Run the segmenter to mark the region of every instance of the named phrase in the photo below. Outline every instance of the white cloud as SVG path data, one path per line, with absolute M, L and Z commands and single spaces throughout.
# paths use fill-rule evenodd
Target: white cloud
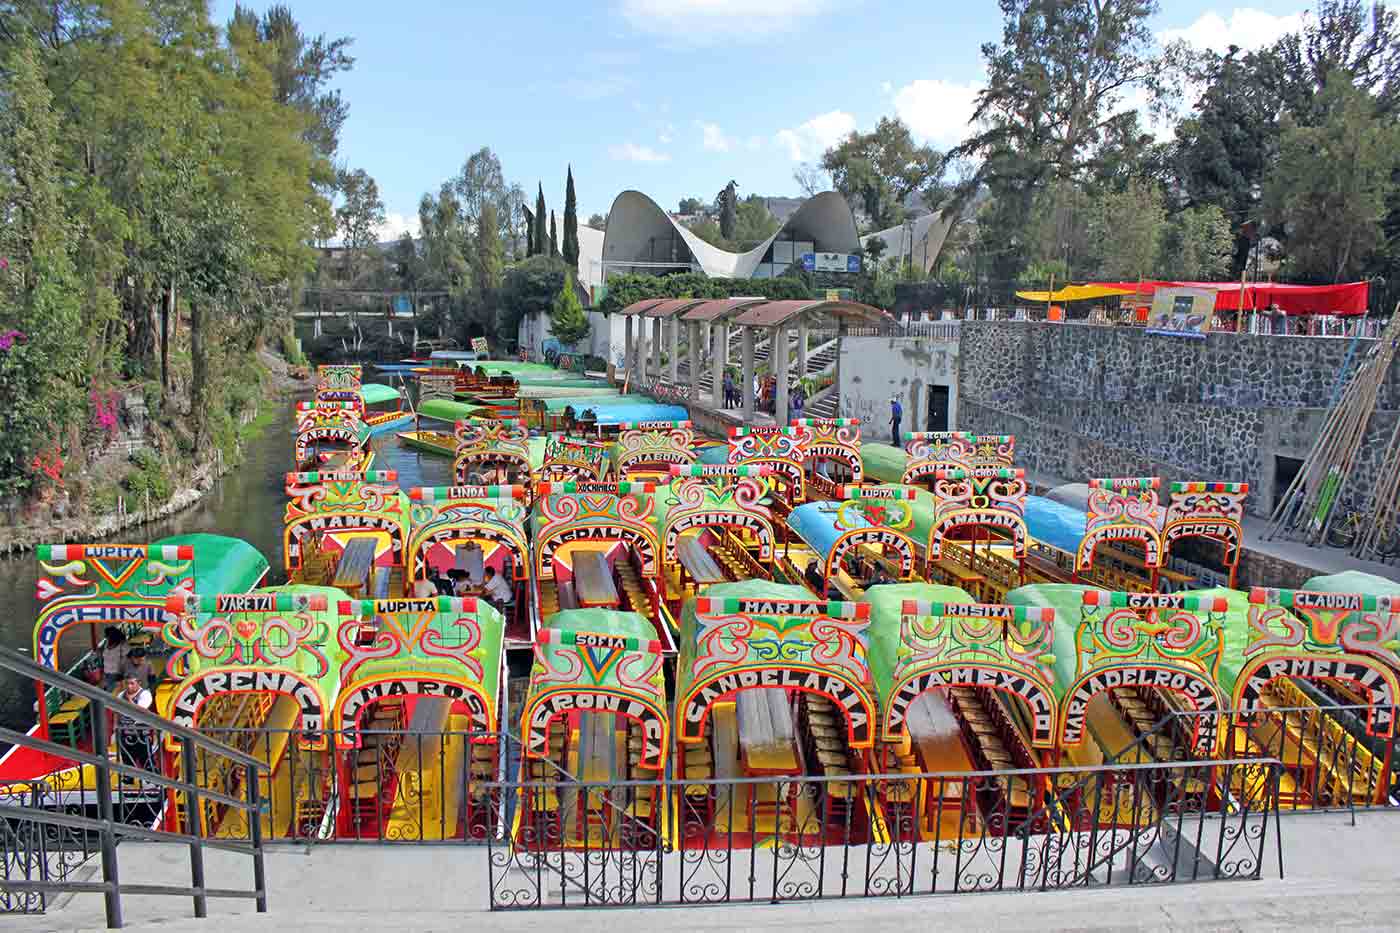
M 918 138 L 945 147 L 956 145 L 968 135 L 969 124 L 976 105 L 976 96 L 982 86 L 974 81 L 964 84 L 933 79 L 919 79 L 902 86 L 893 93 L 893 101 L 896 113 Z
M 856 121 L 852 114 L 838 110 L 819 115 L 794 128 L 780 130 L 775 136 L 775 142 L 788 151 L 790 158 L 794 161 L 810 160 L 819 157 L 821 153 L 855 129 Z
M 887 96 L 891 94 L 893 90 L 893 86 L 891 82 L 887 81 L 881 81 L 880 88 L 881 93 Z
M 419 236 L 419 219 L 417 214 L 406 215 L 395 212 L 388 212 L 383 223 L 376 229 L 376 236 L 379 243 L 399 239 L 402 234 L 406 232 L 416 238 Z
M 614 160 L 644 163 L 661 163 L 670 161 L 669 154 L 657 151 L 648 146 L 635 144 L 629 142 L 609 147 L 609 155 Z
M 1231 10 L 1227 19 L 1215 11 L 1208 11 L 1184 28 L 1165 29 L 1158 33 L 1158 38 L 1163 44 L 1181 40 L 1195 47 L 1223 53 L 1233 44 L 1247 51 L 1266 46 L 1288 33 L 1298 31 L 1303 25 L 1303 12 L 1279 15 L 1245 7 Z
M 641 31 L 669 36 L 694 44 L 704 44 L 719 38 L 729 41 L 762 39 L 794 28 L 801 20 L 827 12 L 836 6 L 835 0 L 769 0 L 757 5 L 748 0 L 620 0 L 618 10 L 633 27 Z
M 734 142 L 726 136 L 719 125 L 713 123 L 697 122 L 702 132 L 702 145 L 705 150 L 717 152 L 728 152 L 731 148 Z

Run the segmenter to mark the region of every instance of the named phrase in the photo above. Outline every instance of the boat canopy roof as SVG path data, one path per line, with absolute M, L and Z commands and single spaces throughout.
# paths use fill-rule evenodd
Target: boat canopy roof
M 365 404 L 383 403 L 401 398 L 400 390 L 392 386 L 378 383 L 363 383 L 360 388 L 361 397 Z
M 576 386 L 547 383 L 533 383 L 520 386 L 516 394 L 517 399 L 541 399 L 574 398 L 583 399 L 620 396 L 622 391 L 617 387 L 603 383 Z
M 657 634 L 654 624 L 639 613 L 606 609 L 575 609 L 561 611 L 548 616 L 542 623 L 542 628 L 565 632 L 585 632 L 632 637 L 644 640 L 656 640 Z
M 1391 580 L 1375 575 L 1359 571 L 1347 571 L 1340 573 L 1316 576 L 1307 580 L 1301 589 L 1308 591 L 1338 593 L 1355 593 L 1378 596 L 1400 596 L 1400 582 Z
M 707 465 L 722 465 L 727 463 L 728 453 L 728 445 L 721 443 L 697 448 L 697 463 Z
M 573 407 L 577 410 L 581 407 L 591 408 L 603 403 L 610 404 L 628 402 L 644 403 L 649 401 L 649 397 L 636 394 L 598 396 L 594 395 L 577 395 L 572 393 L 560 396 L 543 398 L 542 402 L 545 412 L 553 414 L 562 414 L 566 408 Z
M 907 455 L 903 449 L 880 443 L 862 441 L 860 449 L 865 476 L 868 481 L 887 483 L 902 483 L 907 461 Z
M 593 421 L 600 425 L 613 425 L 637 421 L 682 421 L 689 420 L 689 412 L 684 406 L 651 402 L 619 401 L 608 401 L 587 406 L 593 411 Z
M 971 603 L 977 600 L 960 588 L 942 585 L 919 583 L 900 583 L 875 586 L 866 591 L 860 602 L 871 605 L 871 623 L 869 631 L 869 659 L 872 678 L 883 708 L 888 704 L 895 681 L 894 673 L 902 644 L 903 604 L 906 600 L 949 603 Z
M 1045 497 L 1027 496 L 1024 517 L 1028 532 L 1035 540 L 1070 554 L 1076 554 L 1085 532 L 1086 520 L 1085 512 Z
M 418 409 L 421 415 L 448 422 L 481 416 L 489 413 L 489 409 L 483 407 L 446 399 L 431 399 L 423 402 Z
M 824 557 L 829 555 L 836 542 L 847 530 L 837 526 L 837 512 L 840 502 L 820 501 L 803 504 L 793 509 L 788 516 L 786 522 L 789 528 L 818 553 Z M 871 524 L 861 515 L 855 514 L 851 516 L 852 528 L 867 527 Z
M 259 583 L 265 576 L 269 568 L 269 562 L 254 546 L 240 538 L 206 533 L 193 533 L 166 537 L 153 542 L 153 546 L 173 546 L 188 545 L 194 547 L 194 561 L 193 568 L 196 592 L 209 593 L 233 593 L 245 591 Z

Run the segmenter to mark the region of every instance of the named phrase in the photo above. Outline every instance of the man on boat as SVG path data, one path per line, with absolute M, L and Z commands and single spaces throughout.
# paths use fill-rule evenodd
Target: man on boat
M 118 749 L 124 763 L 145 770 L 152 770 L 152 753 L 153 735 L 151 730 L 130 717 L 118 713 L 115 724 Z M 118 697 L 149 712 L 153 706 L 153 696 L 137 677 L 128 675 L 122 683 Z M 136 779 L 123 776 L 122 784 L 134 784 Z
M 486 567 L 484 574 L 484 591 L 486 599 L 505 616 L 513 600 L 513 592 L 508 582 L 491 567 Z

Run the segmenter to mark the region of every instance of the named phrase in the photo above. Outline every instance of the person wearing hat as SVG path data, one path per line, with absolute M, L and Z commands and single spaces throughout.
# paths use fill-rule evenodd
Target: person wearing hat
M 124 665 L 124 675 L 127 680 L 136 680 L 144 688 L 149 688 L 154 674 L 152 666 L 147 656 L 145 648 L 140 647 L 134 647 L 127 654 Z
M 891 406 L 891 418 L 890 422 L 892 430 L 892 445 L 896 447 L 900 446 L 901 427 L 902 415 L 902 407 L 896 395 L 890 398 Z

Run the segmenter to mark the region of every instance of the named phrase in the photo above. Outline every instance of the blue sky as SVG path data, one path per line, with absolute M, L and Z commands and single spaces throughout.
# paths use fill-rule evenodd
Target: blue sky
M 519 181 L 532 196 L 540 180 L 551 207 L 562 212 L 565 164 L 573 162 L 581 218 L 607 210 L 617 192 L 637 187 L 671 210 L 683 196 L 710 197 L 732 177 L 742 193 L 798 194 L 791 172 L 852 128 L 867 129 L 883 114 L 900 114 L 922 140 L 944 148 L 960 139 L 982 71 L 980 45 L 1000 37 L 1001 19 L 994 0 L 942 4 L 925 0 L 606 0 L 488 3 L 481 0 L 385 3 L 380 0 L 288 0 L 306 31 L 354 37 L 355 69 L 339 81 L 352 109 L 342 137 L 341 158 L 376 177 L 390 215 L 388 235 L 415 223 L 418 198 L 458 171 L 467 154 L 486 144 L 499 155 L 508 181 Z M 1154 27 L 1161 35 L 1220 48 L 1231 42 L 1253 48 L 1296 26 L 1307 0 L 1236 8 L 1198 0 L 1164 0 Z M 216 0 L 216 15 L 226 21 L 233 2 Z

